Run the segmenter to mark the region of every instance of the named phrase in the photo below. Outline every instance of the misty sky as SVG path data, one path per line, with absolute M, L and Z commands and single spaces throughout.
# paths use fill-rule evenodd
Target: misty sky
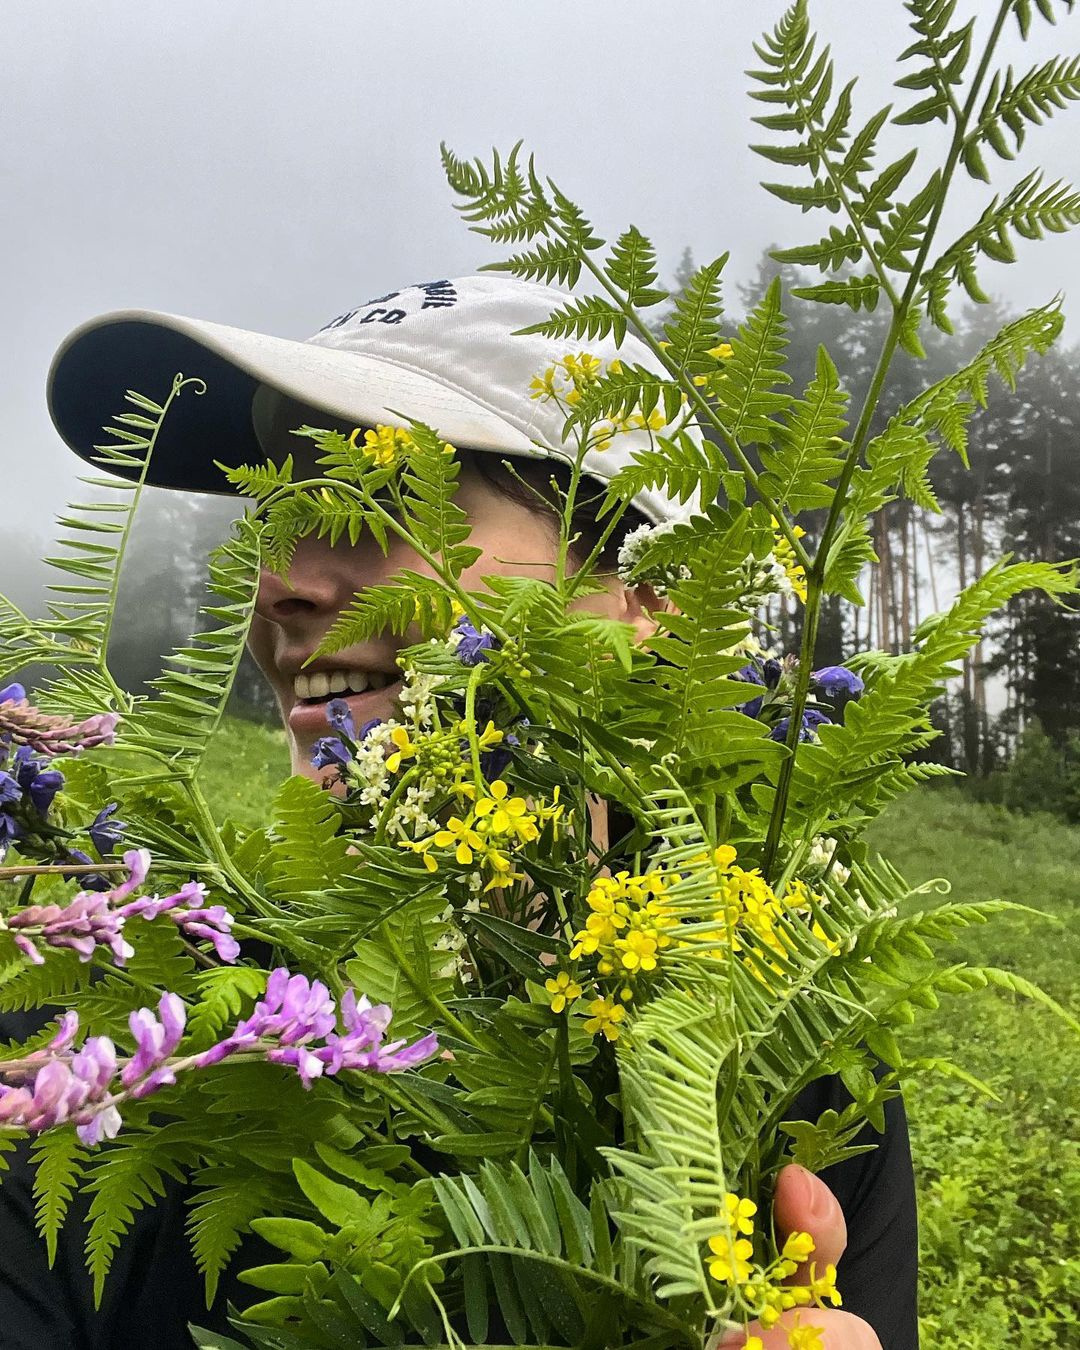
M 699 262 L 731 249 L 730 283 L 746 277 L 766 244 L 807 242 L 835 218 L 801 215 L 760 191 L 758 179 L 783 175 L 744 148 L 764 135 L 748 121 L 760 109 L 746 95 L 752 41 L 784 11 L 780 0 L 564 2 L 503 0 L 247 0 L 143 0 L 6 0 L 0 18 L 6 66 L 0 165 L 4 322 L 2 355 L 5 519 L 44 538 L 50 517 L 73 489 L 76 466 L 47 421 L 43 384 L 52 353 L 69 329 L 96 313 L 117 308 L 157 308 L 300 339 L 364 298 L 411 282 L 466 273 L 498 255 L 459 221 L 441 174 L 437 145 L 444 137 L 459 153 L 480 154 L 523 137 L 541 167 L 584 206 L 607 236 L 632 222 L 652 236 L 670 272 L 687 244 Z M 901 0 L 816 0 L 811 9 L 837 57 L 840 76 L 862 75 L 857 113 L 893 99 L 894 57 L 910 38 Z M 985 266 L 984 284 L 1016 306 L 1080 293 L 1080 255 L 1075 235 L 1023 247 L 1014 267 Z M 1063 112 L 1028 144 L 1051 178 L 1076 176 L 1080 115 Z M 1007 54 L 1020 68 L 1080 45 L 1080 15 L 1038 29 L 1026 50 L 1011 26 Z M 963 226 L 980 209 L 986 194 L 974 184 L 954 205 L 950 221 Z M 1000 165 L 996 185 L 1008 188 L 1035 159 Z M 928 166 L 941 138 L 918 129 Z

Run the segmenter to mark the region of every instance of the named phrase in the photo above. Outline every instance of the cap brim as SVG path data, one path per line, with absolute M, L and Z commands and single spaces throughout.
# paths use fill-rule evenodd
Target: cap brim
M 256 390 L 265 385 L 333 418 L 362 426 L 401 425 L 404 417 L 427 422 L 455 446 L 527 456 L 542 454 L 523 432 L 481 404 L 426 374 L 394 361 L 266 335 L 166 313 L 130 309 L 99 316 L 71 332 L 55 355 L 46 386 L 50 415 L 63 440 L 78 455 L 91 463 L 108 421 L 124 408 L 124 391 L 133 390 L 163 404 L 177 374 L 203 380 L 205 393 L 188 386 L 169 410 L 155 445 L 147 480 L 158 486 L 205 492 L 233 491 L 215 461 L 230 466 L 264 462 L 268 456 L 256 433 L 252 413 Z

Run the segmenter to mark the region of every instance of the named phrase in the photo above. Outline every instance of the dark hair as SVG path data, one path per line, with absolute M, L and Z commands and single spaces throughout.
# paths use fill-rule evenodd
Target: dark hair
M 560 494 L 566 494 L 571 484 L 571 468 L 565 461 L 557 459 L 522 457 L 503 459 L 495 452 L 459 451 L 459 458 L 503 496 L 536 512 L 550 515 L 554 526 L 561 509 Z M 605 527 L 597 519 L 597 512 L 605 494 L 605 489 L 597 480 L 584 476 L 580 481 L 571 526 L 573 538 L 572 553 L 578 563 L 583 563 L 600 541 Z M 640 511 L 631 505 L 626 510 L 605 546 L 599 560 L 601 568 L 614 571 L 617 561 L 619 549 L 627 533 L 648 522 Z

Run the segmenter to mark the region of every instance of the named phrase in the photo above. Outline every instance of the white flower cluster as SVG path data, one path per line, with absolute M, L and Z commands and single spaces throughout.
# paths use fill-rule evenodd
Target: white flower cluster
M 771 551 L 763 560 L 748 558 L 744 566 L 742 605 L 749 611 L 758 610 L 772 595 L 791 596 L 796 594 L 787 570 Z
M 642 568 L 642 563 L 656 539 L 671 532 L 675 527 L 675 522 L 667 522 L 658 525 L 644 524 L 628 532 L 622 542 L 617 555 L 617 575 L 627 585 L 646 583 L 651 584 L 659 597 L 666 595 L 670 586 L 691 576 L 690 570 L 683 564 L 674 563 L 660 564 Z
M 379 815 L 386 804 L 396 780 L 388 770 L 387 762 L 395 748 L 393 733 L 402 728 L 419 734 L 430 730 L 434 724 L 434 690 L 439 678 L 406 668 L 399 702 L 405 721 L 387 719 L 375 725 L 359 743 L 348 771 L 349 780 L 359 787 L 358 802 Z M 420 838 L 436 825 L 426 809 L 438 794 L 436 784 L 422 780 L 410 785 L 395 804 L 387 823 L 387 833 L 394 838 Z
M 451 958 L 435 972 L 437 978 L 459 978 L 464 983 L 472 982 L 473 974 L 471 966 L 467 959 L 461 954 L 466 944 L 466 939 L 457 923 L 457 911 L 454 906 L 448 905 L 441 915 L 439 921 L 445 929 L 433 944 L 433 951 L 448 953 Z M 471 896 L 461 908 L 464 913 L 476 913 L 480 908 L 480 900 L 478 896 Z

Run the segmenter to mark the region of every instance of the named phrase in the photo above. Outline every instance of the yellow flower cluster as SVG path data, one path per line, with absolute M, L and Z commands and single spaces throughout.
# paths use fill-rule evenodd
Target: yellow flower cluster
M 380 467 L 391 467 L 409 450 L 415 448 L 415 443 L 410 432 L 402 428 L 397 428 L 384 425 L 378 425 L 372 430 L 363 431 L 363 445 L 358 447 L 357 440 L 361 433 L 361 428 L 354 429 L 349 438 L 349 445 L 354 449 L 360 449 Z
M 774 541 L 773 554 L 778 563 L 783 567 L 793 592 L 804 605 L 807 599 L 807 580 L 805 570 L 797 561 L 791 543 L 779 530 L 775 517 L 771 519 L 774 532 Z M 792 530 L 797 539 L 805 536 L 805 530 L 796 524 Z
M 532 379 L 530 386 L 530 398 L 544 402 L 554 400 L 572 407 L 578 403 L 587 388 L 597 383 L 603 372 L 603 361 L 587 352 L 575 354 L 568 354 Z M 612 362 L 611 368 L 617 368 L 618 362 Z
M 619 359 L 610 360 L 605 370 L 603 361 L 587 352 L 567 355 L 533 378 L 530 385 L 530 397 L 541 402 L 554 401 L 567 408 L 576 406 L 587 389 L 596 384 L 604 373 L 619 374 L 623 370 Z M 592 431 L 592 448 L 601 451 L 608 449 L 616 436 L 624 433 L 643 430 L 658 432 L 668 424 L 662 412 L 657 406 L 646 416 L 640 411 L 618 416 L 598 424 Z
M 428 871 L 437 872 L 439 863 L 432 849 L 443 851 L 463 867 L 476 867 L 487 874 L 486 892 L 522 879 L 522 874 L 514 870 L 513 855 L 540 837 L 542 827 L 549 821 L 557 822 L 563 811 L 556 788 L 551 803 L 542 802 L 532 807 L 523 797 L 511 795 L 509 785 L 501 778 L 487 784 L 487 792 L 478 795 L 471 782 L 463 781 L 456 786 L 458 797 L 474 801 L 473 807 L 462 815 L 452 814 L 442 827 L 419 841 L 403 841 L 403 845 L 420 855 Z M 486 750 L 503 738 L 490 722 L 480 737 L 481 748 Z
M 815 1249 L 812 1237 L 806 1232 L 794 1232 L 788 1236 L 778 1258 L 766 1267 L 754 1263 L 753 1231 L 757 1206 L 748 1198 L 728 1192 L 718 1232 L 708 1240 L 708 1271 L 711 1278 L 719 1283 L 738 1287 L 745 1303 L 755 1310 L 755 1315 L 765 1329 L 775 1326 L 783 1312 L 797 1307 L 840 1305 L 841 1297 L 836 1287 L 836 1267 L 828 1264 L 823 1275 L 819 1276 L 815 1265 L 811 1263 L 809 1282 L 800 1286 L 782 1283 L 809 1261 Z M 797 1324 L 786 1331 L 790 1350 L 821 1350 L 820 1329 Z M 760 1338 L 749 1337 L 742 1350 L 755 1350 L 762 1345 Z
M 746 870 L 736 864 L 736 849 L 725 845 L 714 850 L 709 860 L 716 869 L 718 882 L 715 898 L 722 904 L 714 917 L 723 924 L 724 948 L 714 950 L 719 958 L 746 950 L 746 935 L 751 934 L 762 945 L 784 957 L 791 949 L 790 940 L 783 923 L 785 912 L 810 912 L 812 895 L 803 881 L 795 879 L 779 897 L 757 869 Z M 829 937 L 816 919 L 810 927 L 811 933 L 833 953 L 840 945 Z M 765 980 L 758 964 L 747 959 L 747 965 L 758 978 Z M 773 963 L 772 968 L 778 974 L 783 969 Z
M 583 956 L 595 956 L 597 973 L 604 977 L 613 975 L 630 982 L 639 974 L 648 974 L 656 969 L 660 953 L 671 944 L 672 938 L 668 930 L 677 922 L 665 898 L 668 884 L 657 870 L 636 877 L 624 871 L 612 876 L 597 877 L 585 901 L 590 911 L 584 928 L 575 933 L 570 958 L 576 960 Z M 620 993 L 625 1002 L 631 998 L 632 991 L 628 984 Z

